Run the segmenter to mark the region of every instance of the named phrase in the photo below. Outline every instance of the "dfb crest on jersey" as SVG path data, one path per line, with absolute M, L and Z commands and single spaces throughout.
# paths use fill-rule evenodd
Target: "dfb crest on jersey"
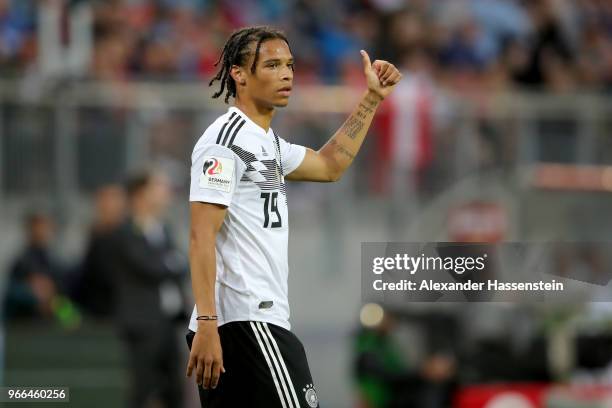
M 305 388 L 303 388 L 303 392 L 305 393 L 305 397 L 307 404 L 308 402 L 309 407 L 316 408 L 318 405 L 318 397 L 313 385 L 314 384 L 307 384 Z

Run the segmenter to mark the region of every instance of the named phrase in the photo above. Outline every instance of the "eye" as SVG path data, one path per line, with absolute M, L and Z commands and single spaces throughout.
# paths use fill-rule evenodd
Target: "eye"
M 288 66 L 293 72 L 295 70 L 295 66 L 294 63 L 289 63 Z

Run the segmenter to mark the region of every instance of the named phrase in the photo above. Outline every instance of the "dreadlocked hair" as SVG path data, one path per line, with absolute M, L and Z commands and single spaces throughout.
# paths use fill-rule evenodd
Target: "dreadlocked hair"
M 268 26 L 256 26 L 252 27 L 247 27 L 233 32 L 225 44 L 220 57 L 214 65 L 216 67 L 221 63 L 221 67 L 213 79 L 208 83 L 211 87 L 215 81 L 220 81 L 220 89 L 213 94 L 213 98 L 218 98 L 226 90 L 224 102 L 228 103 L 230 97 L 236 97 L 236 84 L 230 73 L 232 65 L 244 66 L 249 56 L 249 46 L 252 42 L 256 42 L 255 55 L 253 62 L 250 68 L 251 73 L 255 73 L 256 67 L 258 61 L 261 44 L 265 41 L 271 39 L 280 39 L 284 41 L 288 44 L 288 40 L 283 32 Z

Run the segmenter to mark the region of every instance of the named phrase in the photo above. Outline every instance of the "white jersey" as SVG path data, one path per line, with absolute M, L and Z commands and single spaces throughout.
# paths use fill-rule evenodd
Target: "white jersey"
M 229 208 L 216 240 L 216 308 L 219 326 L 232 321 L 264 321 L 289 329 L 288 276 L 288 223 L 286 191 L 284 177 L 300 165 L 307 150 L 302 146 L 291 144 L 276 136 L 271 128 L 267 132 L 235 107 L 230 107 L 228 111 L 209 126 L 193 148 L 191 174 L 190 201 L 221 204 Z M 197 311 L 195 307 L 188 327 L 193 331 L 197 331 Z

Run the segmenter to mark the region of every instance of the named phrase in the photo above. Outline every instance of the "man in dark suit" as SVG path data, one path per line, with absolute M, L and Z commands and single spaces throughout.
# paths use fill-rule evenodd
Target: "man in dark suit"
M 80 265 L 79 276 L 73 297 L 88 314 L 98 319 L 105 319 L 113 317 L 115 304 L 113 289 L 112 263 L 114 247 L 113 242 L 116 231 L 125 219 L 126 201 L 123 185 L 109 184 L 101 187 L 96 191 L 94 196 L 95 218 L 90 230 L 89 239 L 83 260 Z
M 182 283 L 187 275 L 187 260 L 177 251 L 167 228 L 161 219 L 170 201 L 169 180 L 161 173 L 145 172 L 134 176 L 126 183 L 130 212 L 126 221 L 115 233 L 113 262 L 116 302 L 116 316 L 122 339 L 127 347 L 129 367 L 132 381 L 130 393 L 130 407 L 144 407 L 155 397 L 166 407 L 181 407 L 183 403 L 180 369 L 180 358 L 175 327 L 175 323 L 186 321 Z

